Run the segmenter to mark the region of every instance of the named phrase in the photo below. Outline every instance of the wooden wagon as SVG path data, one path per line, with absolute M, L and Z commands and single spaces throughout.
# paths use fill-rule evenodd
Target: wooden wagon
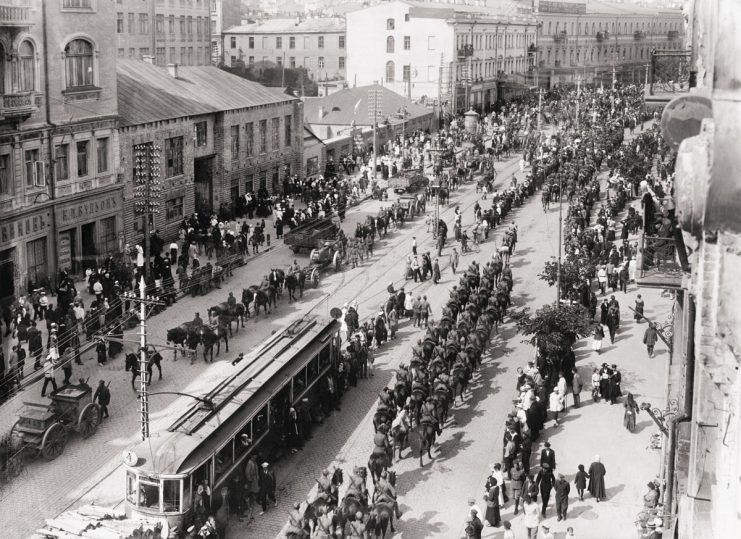
M 289 246 L 294 253 L 298 253 L 302 250 L 310 251 L 316 247 L 318 240 L 330 239 L 336 237 L 338 233 L 338 228 L 331 218 L 322 218 L 303 223 L 284 235 L 284 243 Z
M 389 185 L 396 193 L 413 192 L 417 191 L 417 190 L 426 188 L 429 183 L 428 177 L 416 171 L 407 172 L 399 176 L 389 179 Z
M 22 450 L 32 451 L 50 461 L 62 454 L 67 443 L 70 431 L 75 430 L 82 438 L 88 438 L 96 432 L 99 421 L 99 406 L 92 400 L 92 388 L 85 384 L 65 386 L 49 395 L 52 401 L 49 405 L 25 402 L 18 419 L 12 429 L 12 435 L 19 443 Z

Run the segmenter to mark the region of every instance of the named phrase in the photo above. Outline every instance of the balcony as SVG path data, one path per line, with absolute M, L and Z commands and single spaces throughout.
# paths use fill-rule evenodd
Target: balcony
M 39 108 L 41 101 L 41 95 L 33 91 L 28 92 L 22 92 L 2 95 L 0 103 L 0 118 L 10 118 L 27 117 L 34 113 Z
M 634 33 L 634 39 L 638 41 L 645 39 L 646 35 L 645 32 L 644 32 L 640 30 L 636 30 Z
M 555 43 L 565 42 L 567 39 L 567 33 L 566 31 L 562 31 L 553 35 L 553 39 Z
M 30 2 L 17 2 L 16 4 L 12 4 L 5 2 L 0 2 L 0 27 L 27 27 L 32 25 Z M 26 4 L 24 5 L 16 5 L 18 4 Z
M 609 32 L 607 31 L 598 31 L 595 36 L 598 42 L 602 42 L 608 40 L 609 38 Z
M 663 237 L 641 233 L 640 238 L 641 247 L 639 252 L 636 282 L 640 287 L 657 288 L 669 288 L 674 289 L 681 288 L 684 272 L 678 256 L 677 246 L 674 237 Z M 681 245 L 682 250 L 685 245 Z
M 474 56 L 473 55 L 473 45 L 471 44 L 467 44 L 460 48 L 457 52 L 457 56 L 459 60 L 463 59 Z

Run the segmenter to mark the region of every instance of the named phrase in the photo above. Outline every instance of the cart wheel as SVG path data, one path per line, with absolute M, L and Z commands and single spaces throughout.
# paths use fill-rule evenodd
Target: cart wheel
M 65 427 L 60 423 L 58 422 L 51 425 L 45 432 L 42 440 L 41 451 L 44 458 L 49 461 L 54 460 L 63 453 L 68 437 Z
M 335 251 L 333 263 L 335 269 L 338 273 L 341 269 L 341 260 L 340 253 Z
M 89 403 L 82 411 L 79 418 L 78 427 L 78 432 L 83 438 L 87 438 L 91 436 L 96 432 L 99 420 L 99 406 L 95 403 Z
M 311 279 L 312 283 L 315 288 L 318 288 L 319 283 L 318 270 L 316 268 L 312 270 Z

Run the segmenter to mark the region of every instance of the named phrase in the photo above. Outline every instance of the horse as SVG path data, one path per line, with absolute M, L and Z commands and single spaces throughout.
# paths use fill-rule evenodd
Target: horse
M 368 463 L 368 469 L 374 484 L 380 479 L 381 473 L 389 468 L 391 464 L 389 455 L 385 448 L 380 446 L 376 446 L 369 458 Z
M 398 447 L 399 460 L 402 460 L 402 451 L 408 444 L 409 424 L 408 420 L 409 414 L 409 410 L 406 405 L 399 413 L 391 428 L 392 441 L 392 460 Z
M 471 368 L 460 362 L 456 362 L 452 370 L 452 375 L 449 386 L 453 393 L 453 403 L 455 404 L 457 397 L 461 396 L 461 402 L 465 402 L 465 393 L 468 387 L 469 373 L 468 369 Z
M 228 343 L 228 337 L 226 327 L 222 324 L 218 325 L 215 332 L 212 328 L 205 326 L 201 327 L 197 332 L 200 338 L 200 341 L 203 346 L 203 353 L 204 361 L 208 361 L 207 356 L 210 352 L 210 362 L 213 362 L 213 348 L 215 344 L 217 347 L 217 357 L 220 352 L 220 344 L 222 339 L 225 342 L 226 352 L 229 352 Z
M 168 345 L 173 344 L 173 361 L 177 360 L 178 350 L 179 348 L 183 357 L 186 355 L 185 348 L 189 334 L 188 329 L 183 326 L 178 326 L 178 327 L 167 330 L 166 335 L 166 344 Z
M 132 390 L 136 391 L 134 384 L 137 377 L 141 376 L 140 364 L 141 360 L 139 355 L 134 353 L 128 353 L 125 358 L 125 372 L 132 372 L 131 386 L 132 384 Z M 162 372 L 160 363 L 163 357 L 156 351 L 151 356 L 147 353 L 146 368 L 146 382 L 151 384 L 153 371 L 153 367 L 157 366 L 159 373 L 159 379 L 162 380 Z
M 248 317 L 249 315 L 249 303 L 255 302 L 255 321 L 256 323 L 261 306 L 263 308 L 266 318 L 270 312 L 270 305 L 275 303 L 275 287 L 269 287 L 272 291 L 272 302 L 271 300 L 271 296 L 264 290 L 258 288 L 257 286 L 253 285 L 247 289 L 243 289 L 243 303 L 247 309 Z
M 295 292 L 298 287 L 298 279 L 295 273 L 290 273 L 285 276 L 284 284 L 284 288 L 288 290 L 289 302 L 296 301 Z
M 438 428 L 435 421 L 432 417 L 427 416 L 422 418 L 419 424 L 419 435 L 420 439 L 419 456 L 419 464 L 421 468 L 423 465 L 423 455 L 426 450 L 428 458 L 432 459 L 431 453 L 431 449 L 434 445 Z
M 132 390 L 137 391 L 134 385 L 136 378 L 140 376 L 141 372 L 139 367 L 140 363 L 140 358 L 134 353 L 128 353 L 125 358 L 125 372 L 132 372 L 132 377 L 131 382 Z

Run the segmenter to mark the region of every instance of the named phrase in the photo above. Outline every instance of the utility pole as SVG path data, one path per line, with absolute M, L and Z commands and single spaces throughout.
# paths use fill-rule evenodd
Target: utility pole
M 373 135 L 372 176 L 374 180 L 376 177 L 377 142 L 377 125 L 378 111 L 379 107 L 382 107 L 383 89 L 374 87 L 368 90 L 368 116 L 372 119 Z
M 561 283 L 562 257 L 562 197 L 562 178 L 559 173 L 559 213 L 558 236 L 558 251 L 557 274 L 557 308 L 560 309 Z
M 148 364 L 147 349 L 147 334 L 146 329 L 147 307 L 160 306 L 167 304 L 158 297 L 146 295 L 146 286 L 144 277 L 142 276 L 139 283 L 139 298 L 132 292 L 125 292 L 120 296 L 123 301 L 128 301 L 139 305 L 140 310 L 139 314 L 140 324 L 140 388 L 139 392 L 140 410 L 140 418 L 142 442 L 150 437 L 149 427 L 149 415 L 148 386 L 149 382 L 147 368 Z
M 134 189 L 135 211 L 143 215 L 145 277 L 149 279 L 150 269 L 150 217 L 159 211 L 161 192 L 161 187 L 159 179 L 160 173 L 160 147 L 150 143 L 134 145 L 134 168 L 135 184 Z
M 578 74 L 577 79 L 577 83 L 576 106 L 576 126 L 578 132 L 580 123 L 579 114 L 580 116 L 580 94 L 581 78 Z

